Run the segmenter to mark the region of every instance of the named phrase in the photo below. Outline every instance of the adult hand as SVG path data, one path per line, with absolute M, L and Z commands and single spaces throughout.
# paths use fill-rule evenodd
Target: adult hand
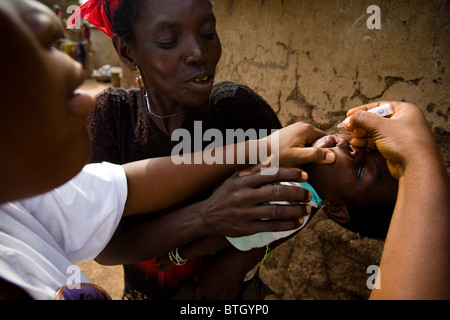
M 412 104 L 403 102 L 380 102 L 362 106 L 349 111 L 345 124 L 346 130 L 354 132 L 354 139 L 350 142 L 356 147 L 377 148 L 388 161 L 388 166 L 391 173 L 397 179 L 403 175 L 406 166 L 412 163 L 418 165 L 427 158 L 425 155 L 436 152 L 435 142 L 428 124 L 421 110 L 416 106 Z M 386 103 L 390 103 L 396 113 L 390 119 L 381 117 L 364 111 L 366 111 Z
M 300 227 L 299 219 L 308 214 L 311 210 L 305 205 L 260 205 L 268 201 L 293 201 L 307 203 L 311 197 L 310 193 L 302 188 L 271 184 L 280 181 L 291 181 L 302 182 L 306 181 L 307 175 L 301 170 L 294 168 L 280 168 L 275 175 L 262 175 L 253 168 L 238 172 L 226 181 L 207 199 L 202 202 L 200 211 L 205 230 L 211 235 L 221 235 L 233 237 L 243 236 L 266 231 L 270 232 L 292 230 Z
M 335 155 L 331 150 L 310 147 L 313 142 L 326 135 L 326 133 L 309 124 L 298 122 L 284 128 L 274 133 L 263 140 L 268 144 L 268 148 L 271 152 L 271 156 L 267 160 L 261 162 L 268 163 L 279 160 L 279 167 L 297 167 L 307 163 L 313 163 L 330 164 L 335 162 Z
M 396 205 L 381 259 L 379 279 L 381 288 L 372 291 L 370 299 L 449 299 L 450 263 L 450 203 L 449 199 L 450 185 L 446 169 L 425 117 L 417 106 L 402 102 L 390 102 L 396 113 L 389 120 L 363 111 L 379 106 L 380 103 L 363 106 L 349 111 L 345 124 L 347 130 L 354 131 L 355 138 L 352 143 L 359 147 L 376 147 L 388 161 L 389 168 L 394 177 L 399 178 L 399 190 Z

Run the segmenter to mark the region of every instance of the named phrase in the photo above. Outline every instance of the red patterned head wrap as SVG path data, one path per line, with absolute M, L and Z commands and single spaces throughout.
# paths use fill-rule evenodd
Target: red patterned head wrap
M 83 18 L 87 21 L 95 26 L 106 34 L 111 38 L 113 34 L 112 25 L 113 21 L 112 19 L 117 8 L 121 4 L 123 0 L 89 0 L 79 7 L 77 9 L 69 18 L 67 22 L 67 29 L 73 29 L 77 22 Z

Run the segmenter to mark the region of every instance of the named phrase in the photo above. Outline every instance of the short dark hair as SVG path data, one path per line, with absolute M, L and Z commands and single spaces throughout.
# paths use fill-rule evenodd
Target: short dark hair
M 133 27 L 134 23 L 140 18 L 140 14 L 145 13 L 144 6 L 149 0 L 123 0 L 121 4 L 117 8 L 114 14 L 113 19 L 112 26 L 113 32 L 122 38 L 126 42 L 130 44 L 135 44 L 135 36 Z M 212 1 L 208 0 L 211 6 L 213 6 Z
M 358 232 L 361 236 L 365 236 L 373 238 L 382 239 L 386 238 L 395 206 L 395 202 L 391 204 L 362 208 L 351 204 L 347 206 L 350 217 L 350 221 L 342 226 L 353 232 Z
M 123 0 L 121 4 L 118 7 L 115 13 L 114 13 L 112 26 L 113 32 L 122 38 L 125 42 L 133 44 L 135 43 L 135 38 L 133 26 L 135 21 L 137 21 L 140 17 L 140 13 L 142 13 L 143 6 L 147 0 Z

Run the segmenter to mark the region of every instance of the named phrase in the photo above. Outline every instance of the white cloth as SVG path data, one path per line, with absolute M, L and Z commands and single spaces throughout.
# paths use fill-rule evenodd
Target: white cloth
M 241 251 L 248 251 L 254 248 L 258 248 L 263 247 L 277 240 L 287 237 L 303 228 L 309 220 L 310 215 L 304 217 L 304 221 L 302 225 L 297 229 L 288 231 L 278 232 L 264 232 L 246 236 L 234 238 L 232 237 L 227 237 L 228 241 L 236 248 Z M 279 182 L 273 184 L 291 186 L 303 188 L 309 191 L 312 195 L 312 200 L 306 204 L 311 207 L 318 208 L 322 205 L 322 200 L 313 187 L 307 182 L 300 183 L 294 182 Z M 295 205 L 300 203 L 293 202 L 279 201 L 265 203 L 265 205 Z
M 0 205 L 0 277 L 22 288 L 34 299 L 51 299 L 58 288 L 75 282 L 74 279 L 84 282 L 91 282 L 73 267 L 75 263 L 93 259 L 101 252 L 111 238 L 122 216 L 127 196 L 127 185 L 125 173 L 121 166 L 104 163 L 87 165 L 77 176 L 62 186 L 48 193 L 20 201 Z

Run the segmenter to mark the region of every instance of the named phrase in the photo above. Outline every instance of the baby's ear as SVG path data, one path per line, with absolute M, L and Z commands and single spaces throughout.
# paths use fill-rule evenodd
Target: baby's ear
M 346 205 L 342 202 L 333 200 L 326 199 L 322 201 L 323 209 L 324 209 L 327 215 L 340 224 L 344 225 L 348 223 L 350 220 L 350 216 Z

